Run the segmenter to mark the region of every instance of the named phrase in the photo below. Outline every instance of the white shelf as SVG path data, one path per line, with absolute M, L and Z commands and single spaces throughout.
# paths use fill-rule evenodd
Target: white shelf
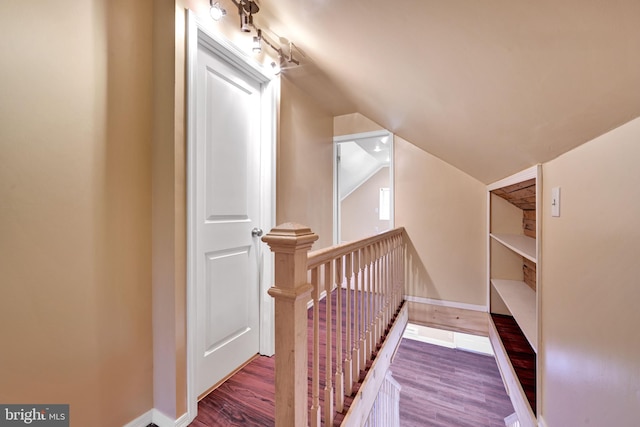
M 537 258 L 536 253 L 536 239 L 527 236 L 511 234 L 495 234 L 491 233 L 490 236 L 494 239 L 515 252 L 535 263 Z
M 492 284 L 504 302 L 516 321 L 535 352 L 537 353 L 537 323 L 536 292 L 525 283 L 521 281 L 494 279 L 490 279 Z

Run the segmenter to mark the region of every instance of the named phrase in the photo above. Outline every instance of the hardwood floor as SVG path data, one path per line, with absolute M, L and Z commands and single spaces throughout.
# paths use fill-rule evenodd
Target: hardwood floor
M 536 414 L 536 354 L 532 348 L 516 322 L 512 316 L 501 315 L 492 313 L 491 315 L 497 330 L 502 340 L 505 349 L 520 382 L 534 414 Z
M 249 363 L 245 367 L 198 403 L 198 417 L 189 425 L 195 427 L 219 427 L 238 426 L 257 427 L 274 426 L 275 398 L 274 373 L 275 361 L 274 357 L 259 356 Z
M 391 368 L 394 378 L 402 385 L 400 409 L 401 427 L 421 426 L 478 427 L 504 426 L 504 418 L 514 412 L 501 380 L 495 361 L 493 357 L 444 348 L 411 340 L 403 339 Z M 255 359 L 242 370 L 199 402 L 198 416 L 190 426 L 196 427 L 215 426 L 274 426 L 274 359 L 262 356 Z
M 480 427 L 505 427 L 504 418 L 513 413 L 514 409 L 506 392 L 494 357 L 468 352 L 462 350 L 445 348 L 404 338 L 391 367 L 392 375 L 402 387 L 400 405 L 400 426 L 405 427 Z

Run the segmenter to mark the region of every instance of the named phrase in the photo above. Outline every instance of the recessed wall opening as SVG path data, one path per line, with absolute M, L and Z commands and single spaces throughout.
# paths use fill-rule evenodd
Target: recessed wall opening
M 338 244 L 381 233 L 394 227 L 393 178 L 393 135 L 385 130 L 334 137 L 334 243 Z

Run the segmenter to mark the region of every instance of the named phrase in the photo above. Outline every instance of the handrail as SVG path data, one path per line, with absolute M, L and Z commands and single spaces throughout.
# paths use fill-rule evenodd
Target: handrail
M 376 235 L 367 237 L 360 240 L 348 242 L 341 244 L 313 251 L 308 253 L 308 269 L 316 267 L 328 261 L 355 251 L 372 244 L 377 243 L 391 237 L 403 235 L 405 230 L 404 227 L 399 227 L 394 229 L 386 231 Z
M 275 255 L 275 283 L 268 293 L 275 298 L 276 328 L 276 427 L 333 425 L 337 415 L 342 414 L 346 419 L 359 420 L 369 413 L 375 400 L 362 394 L 362 388 L 355 397 L 355 391 L 379 349 L 384 361 L 377 368 L 374 377 L 383 378 L 395 348 L 381 348 L 383 342 L 398 342 L 404 325 L 396 325 L 402 307 L 402 318 L 406 325 L 406 308 L 403 303 L 405 256 L 404 228 L 398 228 L 354 242 L 350 242 L 309 253 L 309 249 L 318 236 L 307 227 L 291 222 L 275 228 L 263 238 Z M 345 397 L 354 396 L 354 403 L 358 402 L 356 414 L 346 413 Z M 382 383 L 377 380 L 371 381 L 367 380 L 376 395 Z M 312 331 L 312 340 L 308 340 L 308 323 Z M 307 311 L 307 303 L 312 300 L 313 308 Z

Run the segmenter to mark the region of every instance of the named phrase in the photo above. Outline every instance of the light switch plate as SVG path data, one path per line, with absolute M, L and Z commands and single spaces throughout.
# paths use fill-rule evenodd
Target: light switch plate
M 560 215 L 560 187 L 555 187 L 551 189 L 551 198 L 552 196 L 551 205 L 551 213 L 552 217 L 559 217 Z

